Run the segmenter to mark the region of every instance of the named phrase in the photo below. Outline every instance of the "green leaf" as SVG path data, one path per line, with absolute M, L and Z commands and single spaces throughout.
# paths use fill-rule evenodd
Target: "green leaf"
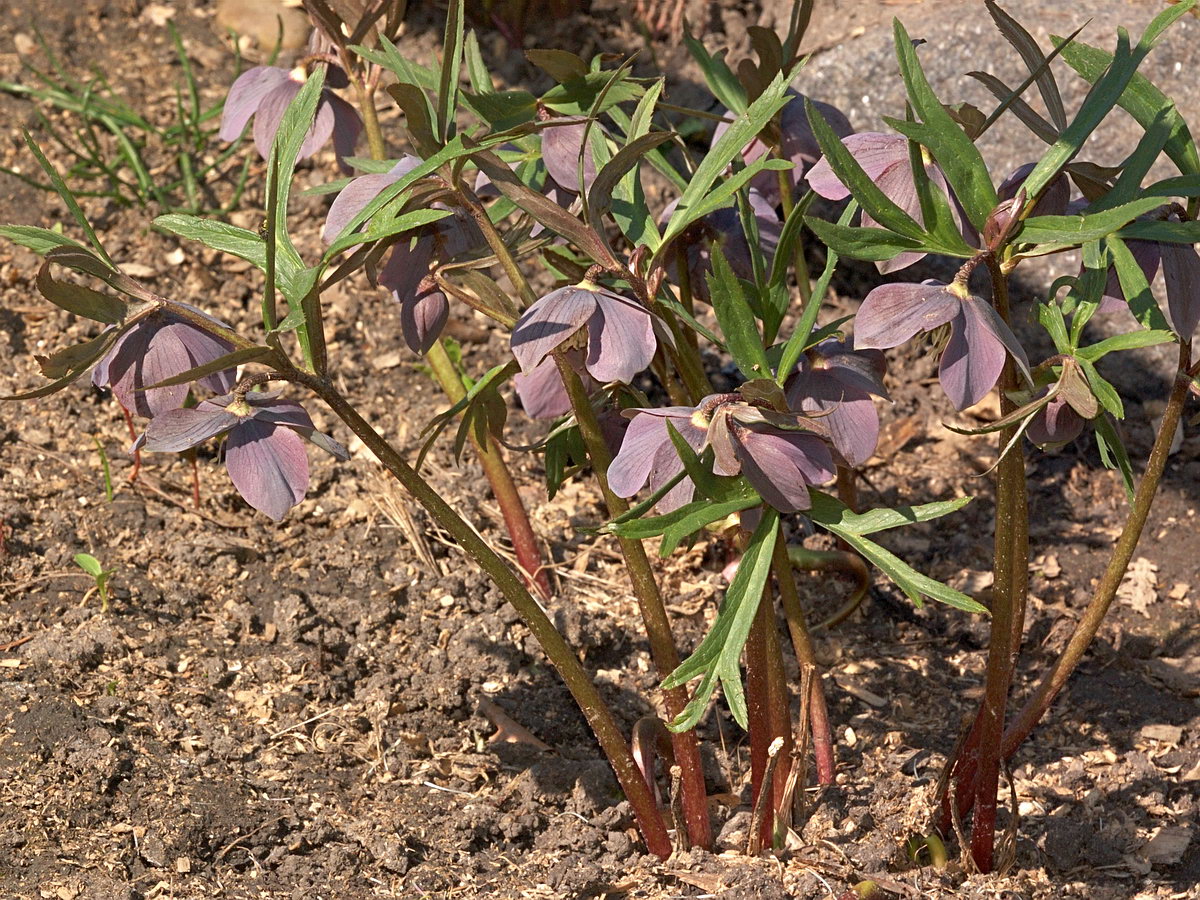
M 249 262 L 261 270 L 266 269 L 266 245 L 262 237 L 255 232 L 223 222 L 185 214 L 165 214 L 157 217 L 154 221 L 155 226 L 184 238 L 198 241 L 211 249 L 230 254 Z
M 28 249 L 39 255 L 44 255 L 50 251 L 59 247 L 69 247 L 79 250 L 85 250 L 84 246 L 76 241 L 54 231 L 34 226 L 9 225 L 0 227 L 0 236 Z
M 645 91 L 643 87 L 623 75 L 617 82 L 610 84 L 611 72 L 590 72 L 585 76 L 557 85 L 541 97 L 542 105 L 562 115 L 597 116 L 619 103 L 639 100 Z
M 1175 336 L 1170 330 L 1140 330 L 1111 337 L 1077 350 L 1076 355 L 1094 362 L 1111 352 L 1154 346 L 1175 341 Z
M 1116 419 L 1124 419 L 1123 405 L 1118 393 L 1112 385 L 1100 375 L 1092 362 L 1082 355 L 1076 355 L 1076 359 L 1087 381 L 1092 393 L 1104 409 Z
M 921 241 L 899 235 L 884 229 L 869 227 L 854 227 L 839 223 L 830 223 L 812 216 L 807 216 L 804 221 L 825 245 L 840 255 L 855 259 L 874 261 L 889 260 L 903 252 L 926 250 L 925 245 Z
M 556 203 L 522 183 L 504 163 L 490 151 L 480 150 L 473 157 L 476 164 L 490 179 L 499 191 L 532 216 L 537 221 L 556 233 L 566 238 L 595 262 L 609 269 L 619 269 L 620 265 L 602 236 Z M 463 140 L 470 147 L 470 141 Z
M 115 269 L 115 265 L 103 247 L 73 194 L 57 171 L 28 132 L 23 129 L 22 133 L 26 144 L 49 179 L 55 190 L 63 201 L 71 215 L 82 230 L 88 242 L 105 263 Z
M 748 380 L 770 376 L 770 367 L 762 344 L 762 340 L 745 285 L 733 272 L 721 248 L 714 244 L 711 253 L 712 271 L 707 276 L 711 302 L 725 339 L 725 344 L 735 363 Z
M 1067 119 L 1061 96 L 1052 71 L 1046 64 L 1046 58 L 1032 35 L 1015 19 L 997 5 L 994 0 L 987 0 L 986 6 L 997 27 L 1022 58 L 1031 73 L 1041 72 L 1036 79 L 1037 85 L 1055 128 L 1061 132 L 1067 125 Z
M 810 488 L 809 492 L 812 502 L 809 516 L 823 525 L 832 523 L 853 534 L 862 536 L 906 525 L 930 521 L 958 511 L 971 502 L 973 498 L 963 497 L 947 501 L 940 501 L 914 506 L 875 509 L 865 513 L 857 514 L 829 494 Z
M 1161 116 L 1169 124 L 1170 134 L 1163 149 L 1184 175 L 1200 174 L 1200 158 L 1187 125 L 1176 109 L 1174 103 L 1143 75 L 1135 73 L 1118 100 L 1118 104 L 1148 131 Z M 1096 83 L 1111 65 L 1114 56 L 1105 51 L 1076 40 L 1062 50 L 1061 55 L 1088 82 Z M 1057 46 L 1063 42 L 1062 38 L 1051 37 Z
M 210 375 L 247 363 L 264 361 L 273 356 L 275 361 L 267 364 L 278 366 L 281 361 L 273 349 L 263 346 L 234 349 L 214 360 L 148 386 L 144 390 L 190 383 Z
M 926 236 L 926 230 L 887 196 L 866 173 L 810 99 L 806 98 L 806 109 L 809 121 L 821 150 L 836 175 L 858 203 L 875 221 L 897 235 L 916 241 L 923 241 Z
M 494 93 L 494 88 L 489 71 L 482 57 L 476 32 L 472 30 L 467 33 L 464 48 L 464 57 L 470 83 L 474 92 L 480 95 L 490 95 Z
M 1084 211 L 1083 215 L 1039 216 L 1025 220 L 1017 239 L 1021 242 L 1040 244 L 1053 244 L 1074 245 L 1099 240 L 1119 230 L 1138 216 L 1159 208 L 1165 203 L 1160 197 L 1144 197 L 1098 212 Z
M 1110 236 L 1106 242 L 1123 293 L 1134 316 L 1143 327 L 1153 330 L 1169 330 L 1169 325 L 1159 307 L 1145 274 L 1126 244 L 1118 238 Z
M 729 204 L 731 198 L 756 175 L 763 171 L 780 171 L 792 169 L 791 162 L 764 157 L 747 166 L 724 180 L 707 195 L 686 210 L 678 205 L 662 238 L 664 246 L 694 222 Z M 655 254 L 656 259 L 663 252 L 663 245 L 659 249 Z
M 463 103 L 468 109 L 491 126 L 495 131 L 505 131 L 523 123 L 532 121 L 536 114 L 536 97 L 527 91 L 519 90 L 512 90 L 477 94 L 462 92 L 460 96 Z
M 973 224 L 981 233 L 991 211 L 998 203 L 998 198 L 981 155 L 970 139 L 945 108 L 929 84 L 909 35 L 900 21 L 894 19 L 894 37 L 898 62 L 913 109 L 924 124 L 921 141 L 936 161 Z
M 435 114 L 425 91 L 416 85 L 404 82 L 400 82 L 386 86 L 385 90 L 399 106 L 405 117 L 405 128 L 418 154 L 426 159 L 438 153 L 441 144 L 435 131 L 436 127 Z
M 839 260 L 839 254 L 833 246 L 827 244 L 827 255 L 825 268 L 813 287 L 808 301 L 803 308 L 800 319 L 796 324 L 792 334 L 784 345 L 776 372 L 776 382 L 783 385 L 792 372 L 804 351 L 810 344 L 810 339 L 824 298 Z M 857 203 L 852 200 L 839 218 L 837 226 L 845 228 L 858 209 Z
M 1107 416 L 1100 416 L 1093 421 L 1095 435 L 1102 462 L 1107 468 L 1116 470 L 1121 473 L 1128 503 L 1133 503 L 1136 489 L 1132 464 L 1125 447 L 1111 419 Z
M 1117 237 L 1123 240 L 1142 240 L 1172 243 L 1192 244 L 1200 241 L 1200 221 L 1175 222 L 1171 221 L 1135 221 L 1125 226 L 1116 233 Z
M 448 7 L 443 43 L 443 52 L 438 92 L 437 125 L 437 135 L 441 144 L 445 144 L 453 136 L 455 124 L 454 114 L 458 104 L 459 83 L 462 65 L 462 48 L 464 37 L 464 0 L 451 0 Z
M 745 113 L 747 106 L 746 90 L 724 60 L 724 52 L 716 57 L 709 54 L 701 42 L 694 37 L 686 20 L 684 20 L 683 39 L 687 49 L 699 67 L 711 92 L 727 108 L 736 114 Z
M 99 578 L 104 572 L 102 564 L 92 555 L 85 553 L 78 553 L 73 556 L 74 563 L 88 574 L 95 578 Z
M 814 504 L 809 514 L 814 522 L 842 539 L 892 579 L 910 599 L 919 604 L 923 596 L 969 612 L 988 613 L 986 608 L 968 596 L 916 571 L 886 549 L 864 537 L 863 534 L 880 529 L 872 526 L 877 524 L 883 529 L 908 522 L 902 510 L 879 510 L 863 515 L 868 520 L 865 525 L 851 519 L 849 525 L 845 524 L 846 508 L 840 502 L 820 492 L 809 490 Z M 944 507 L 948 504 L 929 504 L 924 507 L 909 508 L 908 513 L 916 516 L 916 511 L 932 507 Z M 952 508 L 934 510 L 931 518 L 951 512 Z M 895 521 L 895 516 L 889 513 L 897 513 L 902 521 Z M 860 532 L 861 527 L 869 530 Z
M 749 726 L 741 680 L 739 660 L 770 573 L 772 553 L 779 531 L 779 514 L 767 506 L 750 541 L 712 627 L 695 652 L 664 680 L 662 687 L 666 690 L 681 686 L 696 677 L 702 678 L 686 708 L 667 726 L 672 732 L 681 732 L 693 728 L 702 716 L 718 680 L 724 688 L 727 702 L 735 720 L 744 728 Z
M 358 56 L 382 66 L 394 73 L 399 81 L 417 86 L 427 91 L 436 91 L 440 83 L 440 75 L 438 69 L 421 65 L 413 61 L 400 52 L 388 37 L 381 33 L 380 37 L 381 51 L 355 44 L 349 48 Z
M 51 260 L 47 259 L 40 265 L 36 278 L 36 285 L 40 293 L 48 300 L 63 309 L 82 317 L 107 324 L 114 324 L 123 320 L 128 304 L 109 295 L 84 286 L 54 279 L 49 272 Z
M 762 503 L 759 497 L 748 496 L 715 503 L 708 499 L 694 501 L 660 516 L 610 523 L 600 530 L 623 537 L 643 540 L 661 535 L 664 539 L 659 549 L 659 555 L 664 558 L 672 554 L 682 541 L 712 522 L 719 521 L 734 513 Z
M 585 61 L 577 55 L 561 49 L 532 49 L 525 52 L 526 58 L 533 64 L 551 76 L 558 84 L 566 83 L 576 78 L 585 78 L 590 71 Z
M 1093 81 L 1093 86 L 1072 122 L 1063 132 L 1058 142 L 1048 150 L 1024 183 L 1030 196 L 1037 196 L 1080 150 L 1087 139 L 1114 106 L 1121 102 L 1147 131 L 1162 112 L 1163 104 L 1157 102 L 1143 89 L 1132 92 L 1139 97 L 1131 104 L 1125 99 L 1140 63 L 1151 50 L 1161 32 L 1194 5 L 1194 0 L 1161 11 L 1148 25 L 1137 46 L 1131 50 L 1127 31 L 1118 28 L 1118 45 L 1106 69 Z M 1076 41 L 1061 53 L 1069 64 L 1078 69 L 1073 60 L 1086 45 Z M 1173 136 L 1168 142 L 1168 153 L 1178 152 Z M 1181 164 L 1183 174 L 1197 174 L 1198 168 L 1184 168 Z M 1188 160 L 1196 158 L 1193 147 Z
M 651 150 L 671 139 L 673 135 L 668 132 L 651 132 L 633 139 L 618 151 L 598 172 L 588 193 L 589 219 L 596 233 L 603 233 L 604 228 L 603 217 L 612 206 L 612 197 L 614 189 L 625 176 L 634 170 L 645 155 Z
M 786 92 L 787 84 L 780 75 L 775 78 L 759 98 L 730 125 L 700 163 L 683 193 L 663 237 L 665 244 L 684 230 L 687 225 L 706 213 L 695 214 L 694 211 L 709 194 L 712 186 L 733 160 L 787 102 Z M 748 167 L 741 174 L 748 172 L 753 167 Z

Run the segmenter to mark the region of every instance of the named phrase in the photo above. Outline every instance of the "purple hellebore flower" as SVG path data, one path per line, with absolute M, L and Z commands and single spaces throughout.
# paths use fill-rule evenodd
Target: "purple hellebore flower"
M 511 337 L 511 348 L 524 373 L 529 374 L 551 353 L 587 325 L 587 352 L 584 362 L 584 369 L 601 384 L 617 381 L 628 383 L 650 363 L 657 345 L 650 313 L 639 304 L 585 279 L 576 285 L 562 287 L 544 296 L 526 310 L 515 325 Z
M 855 319 L 854 349 L 888 349 L 905 342 L 920 332 L 927 332 L 947 323 L 951 324 L 951 336 L 942 354 L 939 376 L 943 388 L 957 410 L 965 409 L 980 401 L 996 383 L 1002 371 L 1007 351 L 1027 374 L 1027 357 L 1012 331 L 989 303 L 967 292 L 965 286 L 928 281 L 921 283 L 890 283 L 875 288 L 865 298 Z
M 548 173 L 557 186 L 571 195 L 567 200 L 567 206 L 575 194 L 580 194 L 579 161 L 583 148 L 583 142 L 587 128 L 587 120 L 562 119 L 565 124 L 544 128 L 541 132 L 542 159 Z M 583 191 L 589 191 L 598 173 L 593 152 L 584 153 L 583 176 Z M 592 132 L 602 129 L 598 123 L 592 123 Z M 551 197 L 557 202 L 563 202 L 556 196 Z
M 872 396 L 888 397 L 882 381 L 886 368 L 885 356 L 878 350 L 853 350 L 848 342 L 830 339 L 820 343 L 801 358 L 798 370 L 788 379 L 786 396 L 790 408 L 820 417 L 829 429 L 831 443 L 849 466 L 856 467 L 866 462 L 874 452 L 879 434 L 879 417 Z
M 910 162 L 907 137 L 893 134 L 865 132 L 851 135 L 843 140 L 843 144 L 868 176 L 885 195 L 917 222 L 924 223 Z M 850 193 L 823 156 L 808 173 L 809 185 L 815 193 L 831 201 L 839 201 L 849 197 Z M 930 181 L 946 195 L 957 227 L 968 243 L 974 245 L 976 236 L 972 227 L 959 208 L 954 194 L 939 167 L 926 157 L 925 170 Z M 877 268 L 883 274 L 892 273 L 915 263 L 927 254 L 917 252 L 904 252 L 889 260 L 877 262 Z M 861 216 L 861 226 L 866 227 L 881 227 L 864 211 Z
M 233 345 L 164 308 L 150 313 L 121 336 L 93 371 L 92 380 L 97 387 L 109 386 L 122 406 L 142 417 L 152 418 L 182 405 L 190 388 L 188 383 L 155 388 L 150 386 L 216 360 L 234 350 Z M 198 383 L 217 394 L 232 390 L 236 372 L 232 367 L 199 379 Z M 187 306 L 189 310 L 217 324 L 223 324 L 197 309 Z
M 204 401 L 194 408 L 176 409 L 162 414 L 152 421 L 140 442 L 149 451 L 176 452 L 190 448 L 218 435 L 227 433 L 225 460 L 230 477 L 238 491 L 248 504 L 277 521 L 304 498 L 309 482 L 308 462 L 302 438 L 311 441 L 340 459 L 348 459 L 348 454 L 337 442 L 315 430 L 311 418 L 297 402 L 280 399 L 275 392 L 248 393 L 240 403 L 230 394 Z
M 693 298 L 708 302 L 709 296 L 706 274 L 711 271 L 711 247 L 713 243 L 720 245 L 733 272 L 740 278 L 754 280 L 753 264 L 750 250 L 737 207 L 728 207 L 714 211 L 689 227 L 672 244 L 665 255 L 664 265 L 675 277 L 677 283 L 682 283 L 681 256 L 686 260 L 688 281 Z M 774 207 L 758 189 L 752 187 L 747 194 L 758 227 L 759 239 L 767 268 L 771 266 L 783 227 Z M 668 222 L 679 203 L 675 199 L 659 216 L 660 225 Z
M 811 507 L 808 485 L 826 482 L 835 476 L 835 463 L 822 437 L 801 429 L 801 418 L 768 413 L 746 403 L 736 393 L 706 396 L 697 407 L 626 410 L 634 415 L 621 450 L 608 470 L 609 485 L 617 496 L 631 496 L 649 480 L 652 490 L 659 488 L 683 469 L 667 430 L 668 419 L 697 453 L 711 445 L 715 453 L 714 474 L 730 477 L 742 473 L 768 504 L 783 512 L 795 512 Z M 687 478 L 669 492 L 657 505 L 660 512 L 669 511 L 691 500 L 695 487 Z
M 527 373 L 517 373 L 513 379 L 513 384 L 523 409 L 531 418 L 540 419 L 556 418 L 571 412 L 571 403 L 554 358 L 548 355 Z M 585 388 L 589 393 L 599 386 L 586 371 L 583 354 L 577 350 L 567 350 L 566 355 L 572 366 L 579 373 Z
M 806 175 L 822 155 L 820 149 L 807 117 L 803 94 L 789 88 L 790 99 L 780 113 L 780 148 L 781 158 L 791 161 L 794 167 L 789 174 L 793 187 L 793 194 L 799 193 L 804 183 Z M 847 117 L 836 107 L 826 102 L 814 100 L 814 105 L 839 137 L 844 139 L 853 133 L 853 128 Z M 776 171 L 764 171 L 751 179 L 751 186 L 761 192 L 773 207 L 781 202 L 779 177 Z M 755 162 L 767 153 L 769 147 L 756 136 L 743 149 L 742 156 L 746 165 Z M 715 144 L 730 127 L 730 123 L 722 121 L 715 128 L 711 144 Z
M 448 261 L 482 243 L 483 239 L 477 227 L 463 212 L 455 210 L 451 216 L 414 230 L 410 240 L 401 240 L 392 247 L 388 260 L 380 270 L 378 280 L 401 305 L 401 326 L 406 343 L 414 352 L 424 355 L 439 338 L 449 315 L 449 299 L 428 277 L 431 264 Z M 415 169 L 422 161 L 414 155 L 406 155 L 388 172 L 363 175 L 352 180 L 338 195 L 331 204 L 323 231 L 323 239 L 330 244 L 357 214 L 385 189 Z
M 1072 408 L 1066 396 L 1060 394 L 1035 413 L 1026 429 L 1025 434 L 1030 441 L 1043 449 L 1059 447 L 1077 438 L 1082 432 L 1087 420 Z M 1040 394 L 1044 395 L 1050 388 L 1046 388 Z
M 253 136 L 256 148 L 264 159 L 268 159 L 273 141 L 286 110 L 305 82 L 307 75 L 302 67 L 292 70 L 271 66 L 258 66 L 245 71 L 232 85 L 223 110 L 219 138 L 224 141 L 233 141 L 241 134 L 250 119 L 254 118 Z M 327 86 L 323 88 L 314 120 L 296 158 L 303 159 L 312 155 L 332 137 L 339 164 L 344 171 L 349 171 L 342 158 L 352 155 L 363 124 L 357 112 Z M 329 82 L 336 84 L 340 69 L 330 68 Z
M 1029 216 L 1066 215 L 1071 197 L 1070 181 L 1065 171 L 1059 173 L 1047 186 Z M 1036 167 L 1036 163 L 1026 163 L 1014 170 L 997 188 L 998 198 L 1002 201 L 1014 199 L 1023 184 Z

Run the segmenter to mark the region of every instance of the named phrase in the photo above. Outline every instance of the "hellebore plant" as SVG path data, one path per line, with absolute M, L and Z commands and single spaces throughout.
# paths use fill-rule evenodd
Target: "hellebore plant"
M 1040 720 L 1093 639 L 1136 547 L 1195 375 L 1190 343 L 1200 318 L 1200 258 L 1196 254 L 1200 156 L 1180 115 L 1135 70 L 1164 29 L 1197 3 L 1189 0 L 1159 14 L 1133 48 L 1123 33 L 1113 54 L 1067 38 L 1053 52 L 1096 86 L 1069 122 L 1046 54 L 991 0 L 985 6 L 1031 70 L 1016 92 L 977 72 L 1001 99 L 991 116 L 952 113 L 926 81 L 917 48 L 898 21 L 894 44 L 907 95 L 906 118 L 885 119 L 891 132 L 853 134 L 839 112 L 791 90 L 807 17 L 801 4 L 784 37 L 756 31 L 756 56 L 733 71 L 688 34 L 688 46 L 727 117 L 702 159 L 681 160 L 671 116 L 715 117 L 662 102 L 663 83 L 564 52 L 529 54 L 557 83 L 544 93 L 496 92 L 460 0 L 450 3 L 441 66 L 424 69 L 397 51 L 400 4 L 373 4 L 359 21 L 343 21 L 326 0 L 304 0 L 319 33 L 300 77 L 265 67 L 246 73 L 229 96 L 225 133 L 240 132 L 253 115 L 258 148 L 268 160 L 262 233 L 186 215 L 159 216 L 156 226 L 246 260 L 263 273 L 262 334 L 251 339 L 192 306 L 156 294 L 120 272 L 47 159 L 29 142 L 87 242 L 44 229 L 9 225 L 0 233 L 46 257 L 36 283 L 50 302 L 101 327 L 94 337 L 38 360 L 49 383 L 10 400 L 48 395 L 88 373 L 149 421 L 142 443 L 150 450 L 178 451 L 221 436 L 232 483 L 252 506 L 278 521 L 303 499 L 309 485 L 305 439 L 344 459 L 296 399 L 255 389 L 270 382 L 319 397 L 504 594 L 563 678 L 606 754 L 651 853 L 712 844 L 700 727 L 720 686 L 731 717 L 750 734 L 750 852 L 782 846 L 806 812 L 810 750 L 818 786 L 836 781 L 835 729 L 795 573 L 843 568 L 856 576 L 855 610 L 872 564 L 914 603 L 929 598 L 992 621 L 981 710 L 948 763 L 935 816 L 980 872 L 998 867 L 994 846 L 999 770 Z M 859 511 L 852 479 L 875 452 L 886 368 L 882 352 L 928 332 L 946 332 L 939 379 L 959 411 L 1000 389 L 996 475 L 994 577 L 991 608 L 918 572 L 873 539 L 875 533 L 952 514 L 970 498 Z M 608 515 L 592 538 L 618 542 L 660 685 L 630 738 L 530 588 L 551 602 L 535 537 L 501 453 L 509 407 L 501 391 L 510 378 L 531 417 L 554 420 L 540 442 L 549 491 L 590 470 Z M 1087 612 L 1069 642 L 1014 717 L 1006 714 L 1023 632 L 1029 557 L 1023 435 L 1039 446 L 1059 444 L 1092 433 L 1104 461 L 1122 472 L 1132 510 Z M 415 464 L 379 434 L 345 395 L 325 345 L 323 292 L 362 270 L 400 303 L 400 337 L 424 359 L 453 405 L 431 421 Z M 338 131 L 325 77 L 337 65 L 357 99 L 372 159 L 340 159 L 364 174 L 333 186 L 323 254 L 306 261 L 289 232 L 288 205 L 296 162 Z M 1144 474 L 1137 482 L 1115 425 L 1125 414 L 1118 392 L 1095 365 L 1111 352 L 1176 341 L 1180 367 Z M 647 546 L 664 556 L 702 539 L 737 569 L 701 643 L 682 654 Z M 418 472 L 425 451 L 458 418 L 455 450 L 472 441 L 514 538 L 515 569 Z M 1033 365 L 1014 332 L 1007 281 L 1024 259 L 1081 248 L 1083 270 L 1057 280 L 1035 311 L 1056 352 Z M 817 321 L 840 260 L 863 259 L 892 274 L 930 253 L 962 260 L 951 283 L 887 283 L 870 290 L 853 320 Z M 1049 148 L 997 187 L 974 141 L 1011 109 Z M 512 351 L 470 379 L 438 338 L 454 307 L 486 317 Z M 1120 104 L 1147 132 L 1120 168 L 1105 168 L 1076 159 L 1090 133 Z M 374 101 L 386 71 L 389 95 L 403 111 L 411 153 L 390 160 Z M 1108 299 L 1126 304 L 1136 326 L 1096 344 L 1084 343 L 1083 328 Z M 679 196 L 667 211 L 651 210 L 642 176 L 653 166 Z M 844 546 L 833 564 L 794 537 L 818 529 Z M 801 237 L 805 227 L 827 248 L 821 276 L 810 280 Z M 1148 256 L 1162 259 L 1167 289 L 1166 315 L 1154 300 Z M 846 204 L 833 222 L 813 214 L 813 193 Z M 1162 153 L 1183 177 L 1142 185 Z M 1019 95 L 1036 83 L 1052 119 L 1045 122 Z M 785 626 L 801 677 L 789 685 L 780 628 Z M 713 389 L 713 359 L 737 369 L 733 384 Z M 117 293 L 53 277 L 53 266 L 66 267 Z M 989 289 L 970 282 L 986 269 Z

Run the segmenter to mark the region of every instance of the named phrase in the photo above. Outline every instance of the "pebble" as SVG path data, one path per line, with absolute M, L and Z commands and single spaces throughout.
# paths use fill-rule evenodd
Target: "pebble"
M 217 0 L 216 25 L 222 32 L 232 30 L 240 36 L 252 38 L 261 52 L 270 53 L 280 36 L 280 23 L 282 20 L 282 35 L 281 50 L 296 50 L 305 45 L 310 29 L 310 24 L 306 15 L 298 8 L 284 5 L 280 0 Z

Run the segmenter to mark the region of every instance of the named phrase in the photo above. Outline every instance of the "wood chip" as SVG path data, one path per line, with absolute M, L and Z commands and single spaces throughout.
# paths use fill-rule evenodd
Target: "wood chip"
M 1152 724 L 1143 727 L 1140 733 L 1143 738 L 1177 746 L 1182 736 L 1182 727 L 1163 724 Z
M 1173 865 L 1181 861 L 1191 841 L 1191 829 L 1181 826 L 1166 826 L 1156 830 L 1150 839 L 1137 851 L 1139 856 L 1153 864 L 1164 866 Z

